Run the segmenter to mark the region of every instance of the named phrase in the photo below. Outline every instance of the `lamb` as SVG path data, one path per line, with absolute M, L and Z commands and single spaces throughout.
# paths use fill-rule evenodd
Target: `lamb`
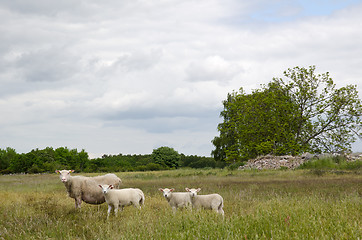
M 191 199 L 192 204 L 196 209 L 201 208 L 207 209 L 211 209 L 220 214 L 224 217 L 223 204 L 223 198 L 218 194 L 201 195 L 197 195 L 197 193 L 202 189 L 200 188 L 196 189 L 192 188 L 194 189 L 185 188 L 186 191 L 189 192 Z
M 174 213 L 176 212 L 177 208 L 182 208 L 191 206 L 191 198 L 189 193 L 185 192 L 173 192 L 174 190 L 173 188 L 169 189 L 167 188 L 161 189 L 163 188 L 159 188 L 160 191 L 163 192 L 163 196 L 165 197 L 172 209 Z
M 105 202 L 104 196 L 102 192 L 98 187 L 99 184 L 111 184 L 119 188 L 121 183 L 121 179 L 114 174 L 108 174 L 101 176 L 92 177 L 76 176 L 72 176 L 69 174 L 74 172 L 74 170 L 56 170 L 56 173 L 59 173 L 61 181 L 63 182 L 67 190 L 69 197 L 75 199 L 75 208 L 80 209 L 82 201 L 83 201 L 89 204 L 101 204 Z
M 139 209 L 141 208 L 141 205 L 144 205 L 145 198 L 144 194 L 141 189 L 135 188 L 115 189 L 114 190 L 112 185 L 99 185 L 100 189 L 101 188 L 108 206 L 107 218 L 109 217 L 112 207 L 114 208 L 114 212 L 117 217 L 118 207 L 121 207 L 121 211 L 123 210 L 124 206 L 126 206 L 133 205 Z

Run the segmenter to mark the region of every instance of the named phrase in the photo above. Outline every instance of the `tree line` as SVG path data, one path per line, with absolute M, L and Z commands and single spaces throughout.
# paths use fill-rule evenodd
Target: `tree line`
M 204 168 L 208 167 L 213 168 L 221 168 L 225 166 L 225 162 L 215 161 L 214 158 L 201 156 L 180 154 L 172 148 L 168 147 L 161 147 L 153 150 L 152 154 L 138 155 L 125 155 L 121 154 L 115 155 L 104 155 L 99 158 L 90 159 L 88 154 L 84 149 L 80 151 L 63 147 L 56 148 L 48 147 L 44 149 L 34 149 L 27 153 L 17 153 L 15 149 L 9 147 L 5 149 L 0 149 L 0 174 L 21 173 L 38 173 L 53 172 L 57 169 L 73 169 L 78 172 L 107 172 L 130 171 L 151 171 L 173 169 L 185 167 L 196 168 Z

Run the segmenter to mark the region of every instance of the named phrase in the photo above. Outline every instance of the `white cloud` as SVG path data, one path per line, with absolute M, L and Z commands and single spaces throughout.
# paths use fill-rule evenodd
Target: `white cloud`
M 338 11 L 336 7 L 318 14 L 313 7 L 313 14 L 298 1 L 287 3 L 278 0 L 268 1 L 263 0 L 246 3 L 231 0 L 193 1 L 106 1 L 34 1 L 30 4 L 12 0 L 0 2 L 0 63 L 0 111 L 2 115 L 0 122 L 0 149 L 9 146 L 23 153 L 34 148 L 65 146 L 72 148 L 84 148 L 88 152 L 96 154 L 109 153 L 151 153 L 153 148 L 163 145 L 174 147 L 177 151 L 189 154 L 209 155 L 212 149 L 211 141 L 216 134 L 222 103 L 228 93 L 241 87 L 248 91 L 268 82 L 274 77 L 282 77 L 282 72 L 290 67 L 316 65 L 318 72 L 330 72 L 337 85 L 357 84 L 361 93 L 362 59 L 361 4 L 355 4 Z
M 187 68 L 186 67 L 187 79 L 189 81 L 217 81 L 221 83 L 229 82 L 234 76 L 242 70 L 242 66 L 241 66 L 236 63 L 231 63 L 219 56 L 211 56 L 203 60 L 197 62 L 195 61 L 191 62 Z

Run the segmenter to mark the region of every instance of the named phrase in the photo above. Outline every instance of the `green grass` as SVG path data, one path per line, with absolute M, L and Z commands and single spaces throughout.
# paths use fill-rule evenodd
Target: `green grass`
M 68 197 L 65 188 L 56 174 L 0 176 L 0 239 L 179 239 L 344 239 L 362 239 L 362 176 L 360 171 L 345 171 L 341 174 L 326 170 L 321 176 L 309 170 L 281 171 L 257 171 L 197 170 L 185 169 L 172 171 L 121 173 L 116 174 L 122 178 L 124 187 L 138 187 L 144 191 L 146 198 L 145 207 L 140 211 L 132 207 L 128 207 L 116 217 L 112 215 L 107 221 L 107 205 L 90 205 L 82 203 L 82 210 L 74 210 L 74 200 Z M 223 196 L 224 202 L 225 219 L 210 211 L 178 211 L 175 216 L 157 188 L 172 187 L 181 192 L 186 187 L 201 187 L 204 194 L 217 192 Z M 90 176 L 98 174 L 84 174 Z
M 299 168 L 302 169 L 310 169 L 319 170 L 323 169 L 348 170 L 357 170 L 357 171 L 362 169 L 362 160 L 351 161 L 347 161 L 345 158 L 338 156 L 336 157 L 327 157 L 319 159 L 313 159 L 302 164 Z

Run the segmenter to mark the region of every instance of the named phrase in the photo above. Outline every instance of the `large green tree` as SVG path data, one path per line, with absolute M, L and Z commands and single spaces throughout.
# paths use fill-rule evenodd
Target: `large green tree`
M 151 157 L 154 162 L 155 163 L 165 167 L 172 168 L 177 168 L 179 164 L 180 157 L 181 157 L 179 153 L 175 150 L 174 149 L 169 147 L 164 146 L 153 150 Z
M 220 135 L 214 138 L 213 142 L 215 149 L 212 153 L 216 160 L 224 159 L 229 162 L 246 160 L 260 155 L 272 153 L 276 155 L 301 153 L 306 151 L 317 152 L 338 152 L 351 150 L 351 144 L 355 141 L 357 136 L 361 137 L 361 126 L 362 106 L 355 85 L 349 85 L 345 87 L 337 88 L 330 77 L 328 72 L 323 74 L 315 74 L 315 65 L 308 68 L 295 67 L 284 72 L 286 79 L 280 78 L 274 78 L 269 84 L 265 85 L 249 94 L 245 93 L 241 88 L 239 92 L 232 92 L 223 103 L 225 109 L 220 113 L 224 120 L 218 127 Z
M 239 161 L 243 161 L 256 156 L 271 153 L 278 155 L 283 154 L 291 153 L 291 151 L 297 151 L 298 145 L 294 140 L 295 128 L 293 119 L 297 111 L 297 107 L 287 94 L 278 88 L 270 86 L 271 88 L 254 90 L 252 94 L 247 94 L 241 89 L 228 95 L 227 100 L 223 101 L 224 109 L 220 114 L 224 119 L 223 123 L 219 124 L 218 129 L 220 132 L 220 136 L 214 138 L 213 143 L 216 148 L 212 153 L 216 160 L 224 159 L 229 162 Z

